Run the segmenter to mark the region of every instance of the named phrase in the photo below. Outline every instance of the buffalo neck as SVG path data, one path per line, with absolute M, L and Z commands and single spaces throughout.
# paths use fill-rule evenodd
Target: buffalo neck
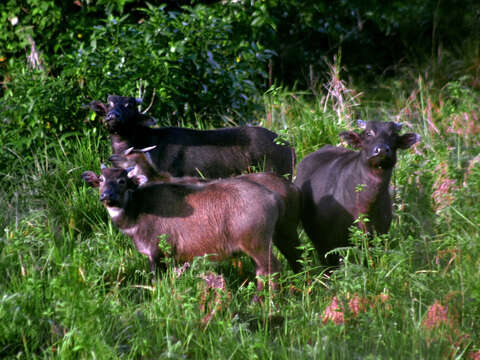
M 393 172 L 393 167 L 384 167 L 386 168 L 378 167 L 373 167 L 369 165 L 362 152 L 358 152 L 355 157 L 356 169 L 361 175 L 361 177 L 367 181 L 367 185 L 370 185 L 375 188 L 381 189 L 388 186 Z
M 110 216 L 112 221 L 118 228 L 123 229 L 130 227 L 132 223 L 135 223 L 138 213 L 135 204 L 134 198 L 134 194 L 136 190 L 128 190 L 126 196 L 123 206 L 119 207 L 108 207 L 107 205 L 107 210 Z
M 131 143 L 128 139 L 123 136 L 119 134 L 114 133 L 116 134 L 111 133 L 110 135 L 112 147 L 112 150 L 113 154 L 121 154 L 130 147 L 131 147 Z
M 379 201 L 389 195 L 388 189 L 392 174 L 394 168 L 374 168 L 369 166 L 362 158 L 360 152 L 356 157 L 354 174 L 358 174 L 357 183 L 358 188 L 355 189 L 355 196 L 358 209 L 360 213 L 368 214 L 370 210 Z
M 134 124 L 132 125 L 124 126 L 120 127 L 117 131 L 110 133 L 110 137 L 112 146 L 112 150 L 114 154 L 121 154 L 127 149 L 131 147 L 137 148 L 141 148 L 153 145 L 152 144 L 152 131 L 155 131 L 155 135 L 158 136 L 156 129 L 151 128 L 140 124 Z

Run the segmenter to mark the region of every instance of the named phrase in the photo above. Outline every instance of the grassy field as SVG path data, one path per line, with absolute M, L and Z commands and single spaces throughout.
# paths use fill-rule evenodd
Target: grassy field
M 337 250 L 344 255 L 344 264 L 328 277 L 320 266 L 307 237 L 301 231 L 305 272 L 294 276 L 283 259 L 279 291 L 271 294 L 265 289 L 263 304 L 251 303 L 255 288 L 253 264 L 244 256 L 235 267 L 230 261 L 215 265 L 200 257 L 188 269 L 174 263 L 156 279 L 148 272 L 148 260 L 135 250 L 132 241 L 113 227 L 95 191 L 86 187 L 79 176 L 84 170 L 96 170 L 109 155 L 110 145 L 104 129 L 87 130 L 47 142 L 43 148 L 33 154 L 34 161 L 24 161 L 21 153 L 2 173 L 0 260 L 0 355 L 9 358 L 66 358 L 281 359 L 399 359 L 480 358 L 480 205 L 478 201 L 480 189 L 480 95 L 466 76 L 439 85 L 418 74 L 375 87 L 347 84 L 340 79 L 336 66 L 332 65 L 330 77 L 312 95 L 273 87 L 265 96 L 266 115 L 261 124 L 273 129 L 295 145 L 298 160 L 327 143 L 339 144 L 338 133 L 348 128 L 353 130 L 356 119 L 370 120 L 379 119 L 403 122 L 405 131 L 416 131 L 423 139 L 414 148 L 401 153 L 392 181 L 395 217 L 389 235 L 371 240 L 352 228 L 352 247 Z

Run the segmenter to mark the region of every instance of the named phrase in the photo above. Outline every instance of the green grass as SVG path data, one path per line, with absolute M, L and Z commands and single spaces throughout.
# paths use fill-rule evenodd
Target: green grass
M 102 133 L 88 131 L 53 140 L 32 155 L 33 161 L 22 160 L 20 153 L 3 173 L 1 224 L 4 228 L 0 242 L 0 355 L 11 358 L 109 358 L 334 359 L 465 358 L 480 348 L 480 284 L 478 280 L 480 252 L 480 170 L 478 134 L 475 129 L 478 124 L 480 96 L 464 78 L 436 89 L 420 77 L 413 81 L 403 79 L 382 85 L 382 100 L 359 96 L 342 83 L 333 65 L 330 80 L 317 97 L 274 88 L 265 97 L 266 117 L 262 123 L 295 145 L 298 159 L 328 143 L 339 144 L 338 133 L 353 126 L 357 118 L 403 121 L 406 129 L 420 133 L 423 139 L 414 149 L 401 153 L 392 183 L 396 217 L 387 236 L 370 240 L 353 230 L 352 247 L 337 250 L 345 256 L 345 263 L 327 279 L 302 231 L 305 271 L 294 276 L 283 258 L 279 292 L 272 294 L 265 290 L 263 304 L 251 303 L 255 293 L 254 268 L 249 259 L 242 257 L 242 270 L 226 262 L 217 265 L 199 258 L 178 278 L 173 267 L 155 279 L 148 272 L 148 260 L 138 253 L 129 239 L 112 226 L 96 192 L 83 184 L 79 174 L 86 170 L 97 170 L 109 153 L 109 139 Z M 343 325 L 324 318 L 334 295 L 343 309 Z M 227 284 L 224 289 L 207 289 L 202 276 L 210 272 L 223 275 Z M 428 330 L 429 310 L 437 300 L 442 306 L 437 324 Z M 217 302 L 218 308 L 209 322 L 204 321 L 209 312 Z M 359 313 L 349 305 L 355 299 L 361 304 Z

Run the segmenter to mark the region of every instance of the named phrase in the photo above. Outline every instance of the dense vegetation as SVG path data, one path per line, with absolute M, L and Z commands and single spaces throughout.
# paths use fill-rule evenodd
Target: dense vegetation
M 182 2 L 149 3 L 132 0 L 100 1 L 7 0 L 0 3 L 0 17 L 8 28 L 0 34 L 0 103 L 2 127 L 0 134 L 0 227 L 0 355 L 12 358 L 57 357 L 74 358 L 433 358 L 478 358 L 480 354 L 480 284 L 478 277 L 480 266 L 480 142 L 480 55 L 478 3 L 466 0 L 453 2 L 423 1 L 393 2 L 385 7 L 381 1 L 296 1 Z M 302 233 L 304 272 L 294 276 L 283 259 L 279 293 L 265 291 L 263 304 L 252 303 L 254 269 L 248 258 L 240 258 L 241 266 L 198 259 L 187 269 L 175 263 L 155 280 L 148 271 L 147 259 L 138 253 L 129 239 L 112 226 L 96 192 L 85 187 L 79 175 L 86 170 L 97 170 L 110 153 L 110 144 L 102 122 L 83 106 L 93 99 L 104 100 L 109 93 L 142 96 L 160 125 L 172 124 L 204 128 L 251 122 L 271 128 L 295 145 L 298 159 L 328 143 L 339 144 L 338 133 L 354 126 L 356 118 L 399 121 L 423 137 L 415 148 L 400 154 L 392 185 L 396 216 L 389 235 L 372 239 L 352 228 L 352 247 L 337 249 L 344 257 L 344 264 L 329 276 L 320 265 L 306 236 Z

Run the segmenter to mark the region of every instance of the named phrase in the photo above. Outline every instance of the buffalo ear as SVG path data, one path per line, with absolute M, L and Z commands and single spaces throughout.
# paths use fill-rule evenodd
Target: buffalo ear
M 361 148 L 361 139 L 358 133 L 357 133 L 353 131 L 346 131 L 339 134 L 339 136 L 344 140 L 351 146 L 356 149 Z
M 153 117 L 143 114 L 138 115 L 141 116 L 139 122 L 140 125 L 147 126 L 152 126 L 156 124 L 157 122 Z
M 85 181 L 87 185 L 94 188 L 99 187 L 100 181 L 99 176 L 93 172 L 91 171 L 87 171 L 83 173 L 82 172 L 82 177 L 84 181 Z
M 418 134 L 414 133 L 409 133 L 399 136 L 398 140 L 397 145 L 399 149 L 407 149 L 419 141 L 421 138 Z
M 95 101 L 90 102 L 89 107 L 92 111 L 94 111 L 97 115 L 101 117 L 105 117 L 107 113 L 107 109 L 106 105 L 99 101 L 93 100 Z
M 147 183 L 148 182 L 148 178 L 144 175 L 134 175 L 134 176 L 130 178 L 139 186 L 141 186 Z

